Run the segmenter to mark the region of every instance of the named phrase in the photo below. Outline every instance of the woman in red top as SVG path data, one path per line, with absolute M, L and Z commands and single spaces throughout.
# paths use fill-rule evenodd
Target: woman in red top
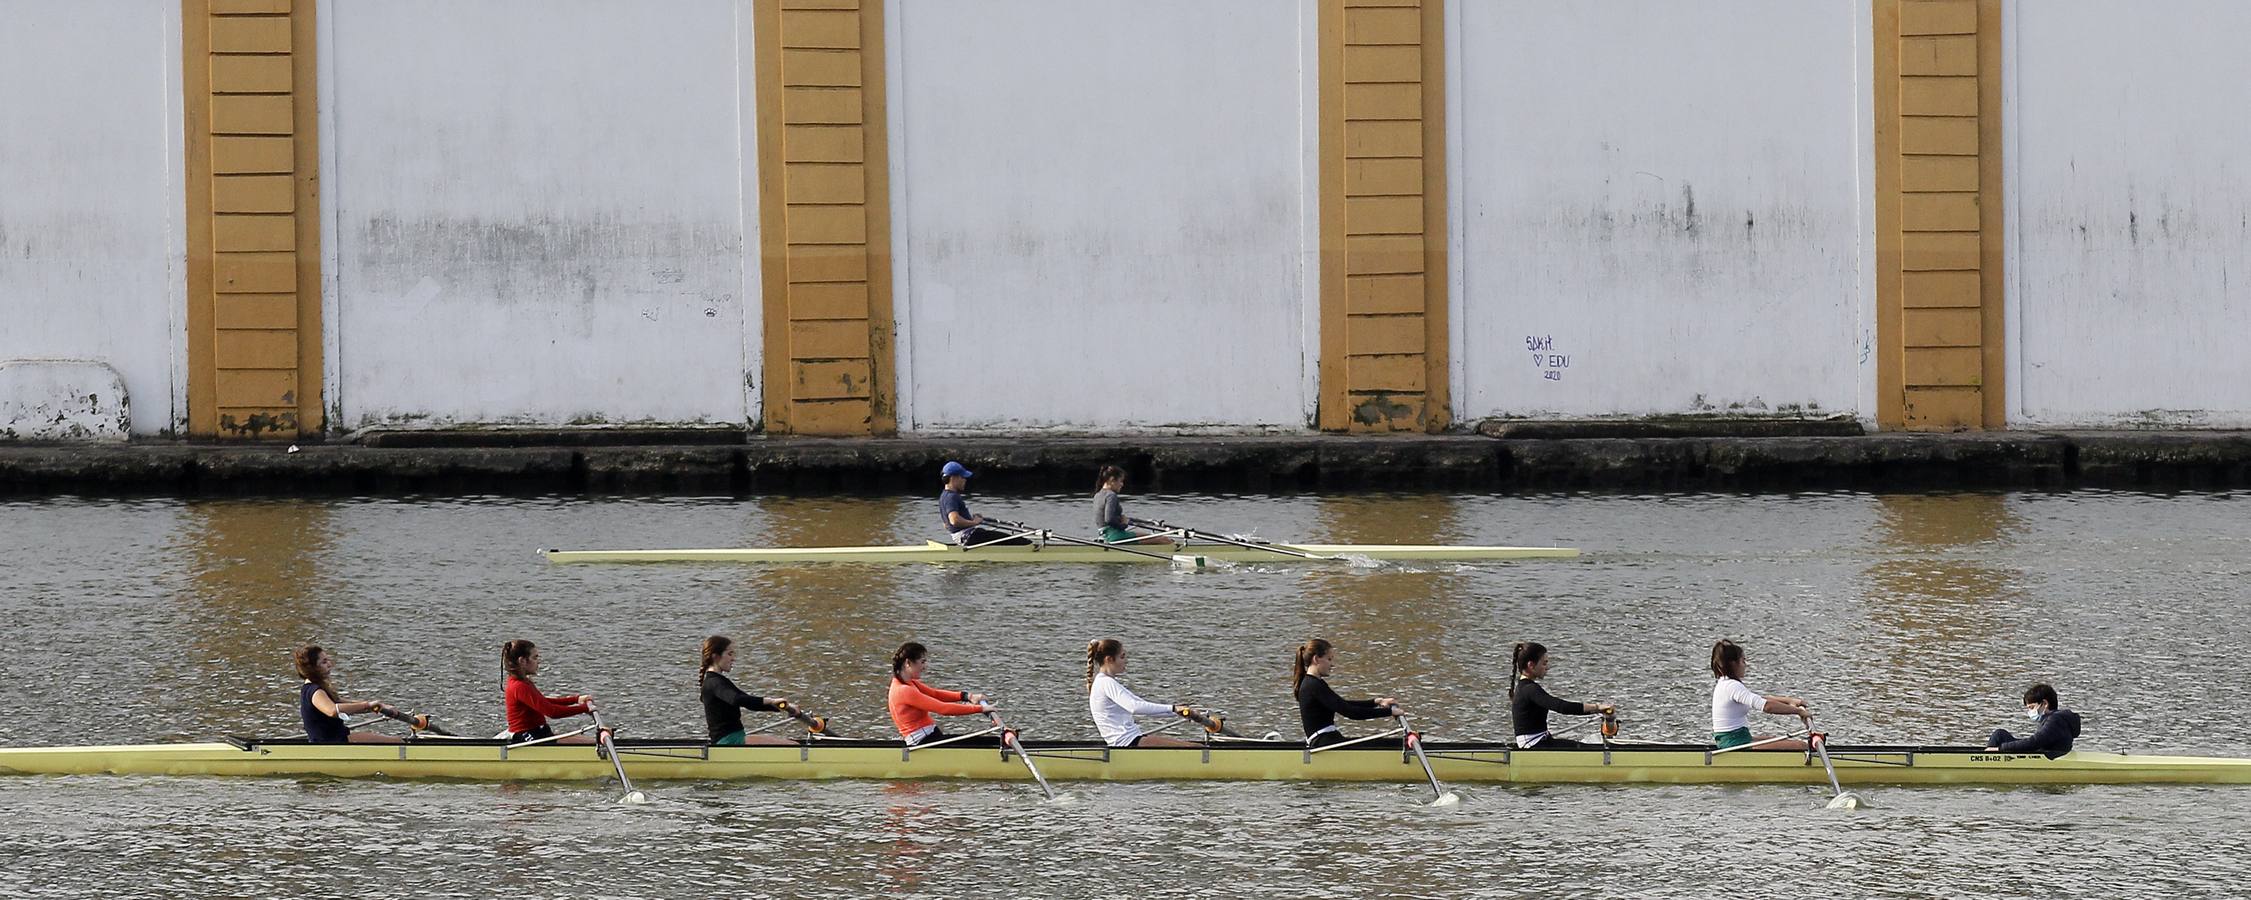
M 504 703 L 510 743 L 514 743 L 551 738 L 555 735 L 547 720 L 588 713 L 594 710 L 594 699 L 589 695 L 547 697 L 529 680 L 539 672 L 541 657 L 535 645 L 529 640 L 510 640 L 503 645 L 503 660 L 506 676 Z M 592 736 L 576 735 L 559 739 L 555 743 L 590 744 L 597 743 Z
M 888 707 L 895 724 L 908 747 L 946 736 L 933 721 L 933 715 L 972 715 L 990 712 L 993 708 L 983 694 L 934 688 L 923 684 L 920 679 L 927 665 L 927 647 L 911 641 L 900 646 L 892 657 L 893 674 L 889 684 Z

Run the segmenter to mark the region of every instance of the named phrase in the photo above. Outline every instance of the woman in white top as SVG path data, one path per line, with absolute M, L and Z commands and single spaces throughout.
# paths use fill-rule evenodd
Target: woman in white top
M 1118 748 L 1197 747 L 1193 742 L 1158 734 L 1144 734 L 1135 720 L 1135 716 L 1154 716 L 1187 715 L 1189 708 L 1181 705 L 1168 706 L 1143 700 L 1123 685 L 1116 677 L 1126 672 L 1126 657 L 1122 643 L 1114 638 L 1089 641 L 1087 648 L 1087 665 L 1090 711 L 1105 744 Z
M 1712 648 L 1710 667 L 1716 680 L 1712 695 L 1713 741 L 1720 750 L 1767 739 L 1754 738 L 1746 723 L 1747 714 L 1754 710 L 1779 715 L 1796 715 L 1810 728 L 1811 713 L 1809 704 L 1801 698 L 1785 696 L 1762 696 L 1750 690 L 1741 680 L 1748 668 L 1742 648 L 1731 640 L 1721 639 Z M 1808 746 L 1805 742 L 1792 739 L 1772 741 L 1761 746 L 1773 749 L 1802 750 Z

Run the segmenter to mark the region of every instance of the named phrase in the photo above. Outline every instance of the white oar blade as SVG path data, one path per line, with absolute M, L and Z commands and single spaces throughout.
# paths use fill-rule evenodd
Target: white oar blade
M 1209 561 L 1207 557 L 1199 555 L 1176 554 L 1171 556 L 1172 565 L 1176 568 L 1185 569 L 1203 569 L 1209 567 Z
M 1826 808 L 1850 810 L 1863 808 L 1867 805 L 1859 796 L 1852 793 L 1848 792 L 1838 794 L 1827 803 Z

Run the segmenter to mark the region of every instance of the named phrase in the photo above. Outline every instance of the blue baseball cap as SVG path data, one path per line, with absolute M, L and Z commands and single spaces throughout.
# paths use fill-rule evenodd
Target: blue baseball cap
M 947 478 L 958 476 L 965 478 L 973 478 L 973 473 L 958 461 L 949 461 L 943 465 L 941 474 L 942 478 Z

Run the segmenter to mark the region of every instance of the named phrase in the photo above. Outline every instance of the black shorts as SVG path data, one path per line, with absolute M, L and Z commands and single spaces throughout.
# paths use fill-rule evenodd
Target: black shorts
M 1332 744 L 1341 743 L 1346 739 L 1339 731 L 1324 731 L 1310 738 L 1306 742 L 1308 749 L 1320 748 Z
M 511 734 L 507 742 L 513 744 L 539 740 L 543 740 L 554 737 L 554 731 L 550 725 L 543 725 L 530 731 Z

